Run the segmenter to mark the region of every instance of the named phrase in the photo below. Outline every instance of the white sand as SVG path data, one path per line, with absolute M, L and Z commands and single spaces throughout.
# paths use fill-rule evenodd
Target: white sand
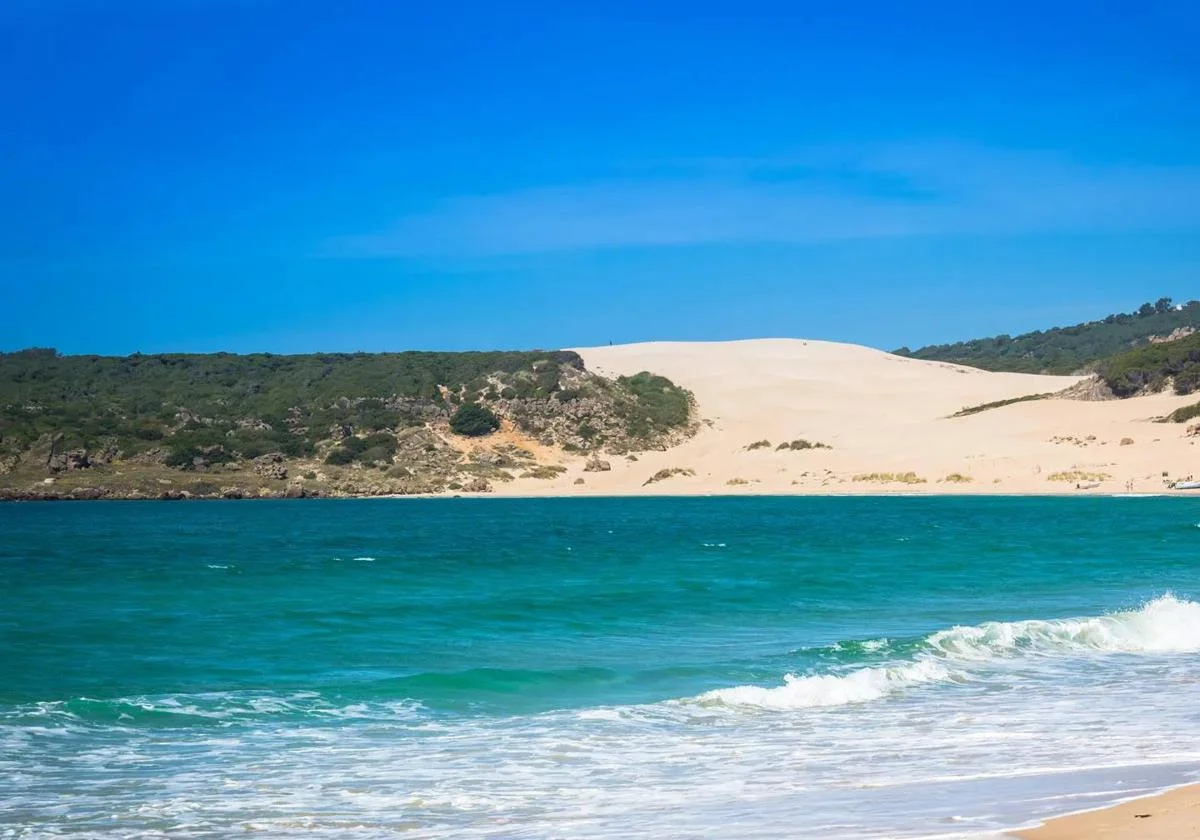
M 948 364 L 910 360 L 862 346 L 788 338 L 716 343 L 653 343 L 578 349 L 590 370 L 614 376 L 647 370 L 664 375 L 694 393 L 703 425 L 696 437 L 668 451 L 639 453 L 636 463 L 619 456 L 602 456 L 613 465 L 610 472 L 584 473 L 584 458 L 563 455 L 560 461 L 569 471 L 553 480 L 525 479 L 495 486 L 495 493 L 523 495 L 769 493 L 1120 493 L 1131 479 L 1136 493 L 1164 493 L 1164 472 L 1174 479 L 1200 473 L 1200 438 L 1187 438 L 1185 424 L 1154 424 L 1151 420 L 1198 399 L 1165 394 L 1108 402 L 1053 400 L 1020 403 L 962 418 L 948 417 L 964 407 L 1031 394 L 1061 391 L 1080 378 L 986 372 Z M 927 480 L 921 484 L 853 480 L 861 474 L 911 472 Z M 1072 471 L 1104 475 L 1096 488 L 1076 490 L 1076 480 L 1051 481 L 1051 474 Z M 775 451 L 778 443 L 801 438 L 833 446 L 831 450 Z M 659 469 L 692 468 L 695 477 L 678 476 L 646 486 L 645 481 Z M 749 443 L 769 439 L 771 448 L 746 452 Z M 942 480 L 953 472 L 972 478 L 968 484 Z

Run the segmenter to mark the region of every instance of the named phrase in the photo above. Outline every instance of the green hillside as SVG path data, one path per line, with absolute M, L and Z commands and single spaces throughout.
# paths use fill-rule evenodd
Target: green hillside
M 489 374 L 511 381 L 513 397 L 549 396 L 560 389 L 561 367 L 583 370 L 582 358 L 571 352 L 500 352 L 271 355 L 199 354 L 134 355 L 125 357 L 61 356 L 52 350 L 36 349 L 0 355 L 0 437 L 9 450 L 28 445 L 44 433 L 62 434 L 64 446 L 94 446 L 105 440 L 129 455 L 163 442 L 179 451 L 195 445 L 227 444 L 250 457 L 272 450 L 294 455 L 308 454 L 333 424 L 343 424 L 370 430 L 401 427 L 423 422 L 424 408 L 453 406 L 466 392 L 486 391 Z
M 352 480 L 362 483 L 364 466 L 388 472 L 395 486 L 377 485 L 378 492 L 438 489 L 486 472 L 486 464 L 468 464 L 447 439 L 489 436 L 505 419 L 528 439 L 570 450 L 624 452 L 661 445 L 672 434 L 685 433 L 691 418 L 691 395 L 665 378 L 646 373 L 612 380 L 589 372 L 578 354 L 568 351 L 271 355 L 197 354 L 134 355 L 125 357 L 65 356 L 46 348 L 0 354 L 0 472 L 28 486 L 47 475 L 82 486 L 107 488 L 137 472 L 173 487 L 179 480 L 161 470 L 186 472 L 193 483 L 207 475 L 233 485 L 250 474 L 240 466 L 256 461 L 257 475 L 277 479 L 291 474 L 329 467 L 323 486 L 353 493 Z M 509 474 L 491 469 L 488 476 L 508 481 Z
M 1166 337 L 1180 329 L 1200 329 L 1200 301 L 1193 300 L 1177 308 L 1168 297 L 1153 303 L 1147 303 L 1134 312 L 1110 315 L 1101 320 L 1014 336 L 1002 335 L 951 344 L 933 345 L 913 350 L 903 346 L 894 353 L 918 359 L 949 362 L 995 371 L 1059 374 L 1068 374 L 1091 368 L 1102 360 L 1134 348 L 1149 345 L 1152 337 Z
M 1174 341 L 1147 345 L 1110 357 L 1099 364 L 1098 374 L 1118 397 L 1131 396 L 1143 390 L 1161 391 L 1170 383 L 1177 394 L 1185 395 L 1200 391 L 1200 332 Z

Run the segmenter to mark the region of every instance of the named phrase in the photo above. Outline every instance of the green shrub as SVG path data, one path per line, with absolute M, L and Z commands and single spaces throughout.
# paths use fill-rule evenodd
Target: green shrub
M 356 461 L 365 463 L 380 462 L 389 462 L 397 449 L 397 440 L 392 434 L 377 432 L 363 437 L 349 437 L 329 453 L 324 462 L 333 465 L 345 465 Z
M 395 450 L 395 446 L 389 447 L 383 446 L 372 446 L 358 456 L 358 460 L 364 463 L 377 463 L 385 465 L 390 463 Z
M 133 431 L 133 435 L 140 440 L 147 441 L 155 441 L 162 440 L 165 434 L 164 430 L 160 427 L 152 424 L 144 423 L 137 426 Z
M 666 378 L 643 371 L 631 377 L 620 377 L 617 382 L 632 396 L 633 403 L 628 410 L 627 431 L 635 437 L 644 437 L 686 425 L 690 418 L 691 405 L 690 394 Z
M 1197 417 L 1200 417 L 1200 403 L 1195 404 L 1177 409 L 1164 419 L 1167 422 L 1182 423 L 1187 422 Z
M 798 439 L 786 443 L 780 444 L 776 450 L 788 449 L 794 451 L 800 451 L 814 449 L 830 449 L 833 447 L 821 442 L 811 442 L 805 439 Z
M 671 478 L 674 476 L 695 476 L 695 471 L 691 468 L 672 467 L 659 470 L 644 482 L 643 486 L 663 481 Z
M 355 461 L 355 453 L 343 446 L 339 446 L 331 451 L 325 459 L 325 463 L 330 465 L 341 466 L 347 465 Z
M 484 436 L 497 430 L 500 426 L 500 421 L 496 414 L 489 409 L 476 403 L 466 403 L 456 410 L 450 419 L 450 428 L 454 433 L 470 437 Z
M 344 440 L 339 447 L 352 455 L 357 455 L 366 450 L 370 445 L 365 438 L 352 436 Z
M 164 462 L 167 466 L 187 470 L 194 469 L 194 459 L 198 457 L 203 459 L 210 465 L 223 464 L 234 459 L 224 448 L 219 446 L 202 449 L 193 445 L 186 445 L 182 446 L 173 446 L 168 449 L 168 454 Z
M 561 474 L 567 471 L 566 468 L 559 465 L 545 464 L 537 464 L 529 467 L 526 472 L 521 475 L 521 478 L 550 479 L 556 478 Z

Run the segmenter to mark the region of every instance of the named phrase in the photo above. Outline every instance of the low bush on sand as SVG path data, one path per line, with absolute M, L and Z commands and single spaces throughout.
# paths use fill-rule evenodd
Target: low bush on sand
M 919 476 L 913 471 L 903 472 L 904 473 L 879 472 L 855 475 L 852 480 L 858 482 L 891 483 L 916 484 L 926 483 L 926 479 Z
M 690 468 L 683 468 L 676 467 L 672 468 L 667 468 L 660 470 L 645 481 L 643 486 L 663 481 L 671 478 L 675 476 L 695 476 L 695 471 Z
M 1033 394 L 1002 400 L 991 402 L 964 408 L 952 415 L 951 418 L 958 418 L 968 416 L 1022 402 L 1042 400 L 1052 396 L 1049 392 L 1040 394 Z
M 558 465 L 536 465 L 531 467 L 525 472 L 521 474 L 520 478 L 552 479 L 567 471 L 566 468 Z
M 1104 481 L 1111 477 L 1109 474 L 1101 472 L 1092 472 L 1080 470 L 1070 470 L 1052 473 L 1046 477 L 1048 481 L 1074 482 L 1095 481 Z
M 776 448 L 776 451 L 790 450 L 793 451 L 800 451 L 814 449 L 829 449 L 833 448 L 823 442 L 811 442 L 805 439 L 799 439 L 788 442 L 780 443 Z
M 1166 417 L 1163 422 L 1183 423 L 1200 416 L 1200 403 L 1195 404 L 1177 409 Z

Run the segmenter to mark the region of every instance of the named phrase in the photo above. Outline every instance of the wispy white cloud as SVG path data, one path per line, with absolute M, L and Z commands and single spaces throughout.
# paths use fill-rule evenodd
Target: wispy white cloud
M 856 239 L 1053 232 L 1200 229 L 1200 167 L 1087 165 L 1056 154 L 1008 151 L 953 144 L 930 144 L 854 150 L 811 150 L 786 158 L 766 160 L 710 160 L 672 165 L 670 177 L 529 188 L 500 194 L 448 197 L 425 212 L 405 216 L 378 231 L 339 237 L 326 243 L 325 253 L 344 256 L 468 257 L 653 246 L 674 246 L 725 243 L 807 243 Z

